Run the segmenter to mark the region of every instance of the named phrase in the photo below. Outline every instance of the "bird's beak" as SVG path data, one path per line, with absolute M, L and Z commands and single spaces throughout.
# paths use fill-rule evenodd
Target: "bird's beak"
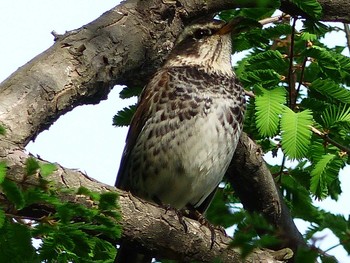
M 239 16 L 234 18 L 224 25 L 223 26 L 223 27 L 216 32 L 216 34 L 223 35 L 231 33 L 232 34 L 237 34 L 242 32 L 247 31 L 251 28 L 262 27 L 262 25 L 258 22 L 252 19 L 241 17 Z
M 237 17 L 231 20 L 227 23 L 220 29 L 217 32 L 217 34 L 222 35 L 228 34 L 235 30 L 233 29 L 244 19 L 241 17 Z

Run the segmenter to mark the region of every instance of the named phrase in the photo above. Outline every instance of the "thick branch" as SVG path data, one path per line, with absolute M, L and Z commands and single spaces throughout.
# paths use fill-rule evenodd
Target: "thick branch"
M 107 12 L 98 19 L 78 30 L 70 32 L 60 37 L 52 47 L 28 63 L 2 83 L 0 93 L 2 100 L 0 104 L 0 121 L 8 129 L 7 138 L 14 142 L 25 144 L 43 130 L 47 128 L 61 115 L 78 105 L 98 102 L 106 97 L 113 84 L 127 84 L 131 86 L 142 85 L 147 78 L 162 61 L 171 48 L 174 40 L 183 27 L 183 21 L 188 20 L 224 9 L 235 8 L 239 6 L 250 7 L 256 5 L 258 1 L 203 1 L 163 1 L 159 0 L 147 1 L 133 1 L 129 0 Z M 324 20 L 350 22 L 350 2 L 345 0 L 329 1 L 321 0 L 324 10 Z M 282 1 L 281 10 L 293 12 L 299 11 L 287 1 Z
M 196 221 L 186 218 L 185 220 L 188 227 L 188 233 L 185 232 L 174 211 L 165 211 L 164 209 L 134 197 L 127 193 L 119 190 L 119 204 L 122 214 L 122 223 L 124 237 L 155 253 L 153 254 L 164 258 L 179 259 L 187 261 L 211 262 L 215 259 L 219 259 L 223 262 L 242 262 L 239 252 L 229 247 L 230 239 L 217 230 L 215 244 L 211 250 L 211 233 L 209 229 L 201 225 Z M 21 187 L 26 188 L 35 186 L 40 187 L 40 176 L 25 177 L 23 172 L 25 169 L 25 162 L 28 157 L 21 149 L 7 142 L 0 142 L 0 159 L 6 158 L 8 169 L 7 178 L 15 182 Z M 97 192 L 116 191 L 115 188 L 98 182 L 82 173 L 75 170 L 71 170 L 58 166 L 56 171 L 47 178 L 57 190 L 58 193 L 63 190 L 68 189 L 76 189 L 80 187 L 84 187 Z M 283 250 L 277 253 L 273 251 L 265 251 L 257 250 L 248 257 L 246 262 L 281 262 L 276 259 L 278 254 L 278 259 L 282 259 L 290 257 L 290 250 Z M 85 205 L 91 205 L 91 203 L 81 197 L 69 196 L 66 190 L 62 196 L 63 201 L 67 201 L 79 203 Z M 5 211 L 14 211 L 8 205 L 6 200 L 0 191 L 0 204 Z M 22 211 L 16 211 L 23 217 L 34 218 L 29 208 Z M 46 211 L 51 211 L 53 207 L 47 207 Z M 40 205 L 45 208 L 45 203 Z M 281 258 L 281 252 L 285 253 Z
M 114 84 L 142 85 L 147 78 L 162 61 L 171 48 L 174 40 L 183 27 L 184 22 L 188 22 L 193 18 L 221 10 L 240 6 L 251 7 L 258 1 L 204 0 L 168 1 L 155 0 L 143 1 L 129 0 L 107 12 L 98 19 L 76 31 L 72 31 L 59 37 L 53 46 L 21 68 L 0 85 L 0 124 L 6 127 L 6 139 L 22 147 L 40 132 L 51 125 L 59 116 L 80 104 L 96 103 L 105 98 Z M 272 222 L 288 233 L 296 233 L 288 238 L 299 240 L 300 234 L 290 222 L 292 221 L 279 196 L 278 192 L 259 152 L 257 146 L 246 138 L 242 140 L 235 157 L 230 175 L 234 175 L 233 184 L 235 185 L 245 207 L 250 210 L 258 211 L 271 218 Z M 319 0 L 324 9 L 323 19 L 329 21 L 339 21 L 350 22 L 350 5 L 348 0 Z M 87 182 L 78 177 L 70 177 L 68 173 L 60 169 L 64 181 L 59 187 L 67 187 L 66 183 L 71 180 L 75 187 Z M 9 159 L 8 155 L 2 155 L 12 169 L 22 170 L 24 166 Z M 290 5 L 288 1 L 282 1 L 281 9 L 286 12 L 300 12 Z M 249 170 L 241 166 L 246 163 L 251 165 Z M 94 189 L 93 183 L 87 188 Z M 9 154 L 14 155 L 18 150 Z
M 244 206 L 245 209 L 252 212 L 257 211 L 263 214 L 268 221 L 278 229 L 279 237 L 283 242 L 280 247 L 287 247 L 292 248 L 294 252 L 299 246 L 307 246 L 302 236 L 296 227 L 288 209 L 284 202 L 271 174 L 263 159 L 261 150 L 246 134 L 242 134 L 238 145 L 230 166 L 225 177 L 229 180 Z

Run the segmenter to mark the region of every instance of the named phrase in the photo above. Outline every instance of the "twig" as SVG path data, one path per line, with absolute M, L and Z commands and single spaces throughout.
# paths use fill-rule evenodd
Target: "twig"
M 342 145 L 329 137 L 327 133 L 322 132 L 314 127 L 311 126 L 311 129 L 313 133 L 317 135 L 323 139 L 327 142 L 337 147 L 341 150 L 347 153 L 348 154 L 350 154 L 350 148 L 346 147 L 347 146 Z
M 301 70 L 300 77 L 294 100 L 294 104 L 295 106 L 297 102 L 297 98 L 300 91 L 304 76 L 305 68 L 307 60 L 308 60 L 307 57 L 305 57 L 303 62 Z
M 297 18 L 295 17 L 294 16 L 293 20 L 291 38 L 290 51 L 289 58 L 290 56 L 288 75 L 289 94 L 289 105 L 291 109 L 294 109 L 293 99 L 293 95 L 295 95 L 295 84 L 292 79 L 293 77 L 293 69 L 294 51 L 294 47 L 295 33 L 295 29 Z
M 350 53 L 350 29 L 348 24 L 344 23 L 344 30 L 346 35 L 347 45 Z
M 281 168 L 279 174 L 278 182 L 280 183 L 282 179 L 282 176 L 285 164 L 286 158 L 285 154 L 283 154 L 283 160 L 282 158 Z
M 253 91 L 246 90 L 244 91 L 246 96 L 253 98 L 257 97 L 256 96 Z
M 260 20 L 259 22 L 261 25 L 265 25 L 271 23 L 277 22 L 282 20 L 285 19 L 290 19 L 290 16 L 286 14 L 281 14 L 283 15 L 271 17 Z

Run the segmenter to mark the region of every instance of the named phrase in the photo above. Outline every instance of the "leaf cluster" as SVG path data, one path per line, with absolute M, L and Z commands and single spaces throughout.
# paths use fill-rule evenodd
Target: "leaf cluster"
M 281 157 L 280 165 L 269 165 L 271 172 L 276 178 L 285 199 L 291 210 L 293 217 L 302 219 L 312 224 L 305 236 L 306 241 L 312 242 L 313 234 L 328 227 L 339 239 L 345 250 L 350 254 L 349 243 L 350 238 L 349 219 L 318 208 L 313 203 L 314 198 L 321 199 L 330 198 L 337 200 L 342 191 L 338 173 L 349 163 L 350 127 L 350 59 L 342 54 L 345 46 L 328 47 L 321 41 L 331 32 L 335 31 L 335 27 L 318 22 L 322 14 L 321 5 L 315 0 L 291 0 L 299 9 L 304 18 L 282 16 L 280 20 L 271 25 L 260 28 L 252 28 L 233 37 L 233 52 L 244 51 L 246 55 L 239 61 L 235 61 L 234 71 L 247 91 L 247 109 L 245 117 L 244 130 L 253 139 L 260 144 L 264 153 L 271 153 L 275 157 Z M 258 215 L 247 214 L 239 205 L 239 201 L 228 183 L 225 188 L 219 190 L 207 213 L 208 219 L 215 224 L 235 228 L 234 241 L 232 245 L 240 247 L 244 255 L 257 246 L 272 245 L 278 241 L 273 238 L 275 230 Z M 271 17 L 278 7 L 279 1 L 273 1 L 277 8 L 247 8 L 223 11 L 218 15 L 222 19 L 228 21 L 237 16 L 242 16 L 251 19 L 259 20 Z M 314 262 L 318 256 L 324 262 L 333 262 L 330 258 L 318 253 L 314 251 L 300 251 L 296 258 L 296 262 Z M 120 126 L 129 124 L 135 109 L 135 105 L 118 112 L 113 124 Z M 121 93 L 121 97 L 137 95 L 126 87 Z M 263 229 L 264 235 L 260 235 L 259 227 Z
M 56 170 L 56 166 L 52 164 L 39 162 L 35 159 L 30 157 L 26 161 L 23 184 L 33 176 L 41 176 L 41 186 L 23 187 L 6 178 L 6 163 L 0 163 L 0 186 L 9 205 L 13 207 L 10 212 L 0 208 L 0 246 L 7 249 L 0 249 L 0 262 L 112 262 L 116 253 L 116 248 L 114 242 L 121 235 L 121 230 L 117 222 L 120 217 L 117 205 L 117 195 L 113 193 L 104 193 L 100 194 L 91 192 L 87 189 L 83 188 L 68 191 L 56 192 L 51 190 L 50 183 L 45 179 Z M 85 201 L 89 206 L 83 205 L 78 202 L 64 201 L 68 195 Z
M 306 241 L 312 242 L 315 233 L 328 228 L 339 238 L 341 246 L 349 253 L 350 234 L 349 229 L 349 218 L 320 209 L 313 204 L 313 198 L 321 199 L 330 198 L 337 200 L 342 191 L 339 173 L 349 162 L 350 129 L 349 122 L 350 113 L 349 88 L 350 59 L 342 54 L 344 46 L 327 47 L 321 40 L 329 33 L 334 31 L 334 27 L 316 21 L 320 16 L 322 11 L 318 2 L 313 0 L 303 1 L 294 0 L 295 4 L 308 15 L 307 19 L 301 20 L 301 27 L 295 28 L 293 21 L 282 20 L 271 26 L 243 33 L 233 39 L 234 51 L 248 50 L 247 55 L 235 64 L 235 72 L 249 94 L 244 128 L 247 133 L 260 144 L 265 153 L 272 152 L 272 157 L 280 156 L 280 165 L 270 165 L 270 169 L 280 187 L 294 218 L 299 218 L 312 223 L 305 236 Z M 242 217 L 235 222 L 235 245 L 239 246 L 245 251 L 257 246 L 256 241 L 265 238 L 255 232 L 257 228 L 252 217 L 240 212 L 225 213 L 223 207 L 237 206 L 233 198 L 231 204 L 226 197 L 220 205 L 222 218 L 221 223 L 217 214 L 214 223 L 227 225 L 236 217 Z M 296 258 L 296 262 L 314 262 L 318 256 L 324 262 L 333 262 L 335 260 L 315 251 L 300 251 Z M 233 16 L 246 11 L 240 10 L 222 12 L 222 17 L 228 20 Z M 261 19 L 272 14 L 261 10 L 256 15 L 256 19 Z M 209 209 L 209 215 L 216 210 L 218 205 L 216 200 Z M 267 158 L 267 162 L 276 162 Z M 255 15 L 249 14 L 250 19 Z

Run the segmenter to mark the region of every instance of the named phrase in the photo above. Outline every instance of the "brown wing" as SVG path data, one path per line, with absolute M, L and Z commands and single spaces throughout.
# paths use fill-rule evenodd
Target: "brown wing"
M 136 111 L 132 119 L 126 139 L 126 144 L 123 153 L 118 173 L 115 184 L 116 187 L 121 189 L 128 190 L 129 186 L 126 183 L 127 170 L 127 166 L 129 159 L 130 153 L 135 145 L 140 134 L 147 120 L 152 113 L 152 103 L 153 97 L 158 91 L 159 93 L 159 88 L 167 84 L 169 80 L 169 76 L 166 70 L 160 70 L 154 75 L 150 81 L 145 87 L 142 92 L 139 103 L 137 107 Z

